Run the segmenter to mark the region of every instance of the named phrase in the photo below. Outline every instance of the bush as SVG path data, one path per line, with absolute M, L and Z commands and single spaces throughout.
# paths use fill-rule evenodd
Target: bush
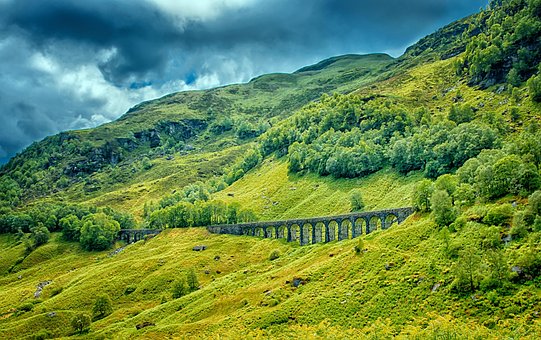
M 358 189 L 352 189 L 350 193 L 350 197 L 351 211 L 354 212 L 359 212 L 363 210 L 365 206 L 364 202 L 362 198 L 362 194 L 360 190 Z
M 93 307 L 92 314 L 92 319 L 95 321 L 103 318 L 111 314 L 113 310 L 112 307 L 112 302 L 109 296 L 105 294 L 103 295 L 102 295 L 97 298 Z
M 360 238 L 354 248 L 356 254 L 359 255 L 364 249 L 364 241 L 361 239 Z
M 511 204 L 503 204 L 489 209 L 486 216 L 484 217 L 483 222 L 490 225 L 495 225 L 500 226 L 509 224 L 513 215 L 513 208 Z
M 63 291 L 63 287 L 56 287 L 51 290 L 50 297 L 53 297 L 59 294 Z
M 530 97 L 534 102 L 541 102 L 541 76 L 537 75 L 539 76 L 533 76 L 529 79 L 527 83 L 528 85 Z
M 81 222 L 79 218 L 75 215 L 71 214 L 60 219 L 59 224 L 61 228 L 63 236 L 66 240 L 75 241 L 79 241 L 80 236 Z
M 77 333 L 81 334 L 88 330 L 90 326 L 91 322 L 91 320 L 90 316 L 84 313 L 80 313 L 76 315 L 71 319 L 71 324 L 73 328 Z
M 18 311 L 27 312 L 32 311 L 34 307 L 34 304 L 30 302 L 26 302 L 18 306 L 17 309 Z
M 136 290 L 136 287 L 134 286 L 127 286 L 124 291 L 124 295 L 128 295 L 132 293 Z
M 280 252 L 278 250 L 274 250 L 270 253 L 269 258 L 269 260 L 272 261 L 278 259 L 280 256 Z

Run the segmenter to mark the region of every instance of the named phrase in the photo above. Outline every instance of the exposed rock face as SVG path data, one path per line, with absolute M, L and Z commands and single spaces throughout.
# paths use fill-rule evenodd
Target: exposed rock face
M 176 141 L 186 141 L 197 136 L 198 133 L 207 128 L 207 122 L 203 120 L 191 119 L 186 119 L 177 122 L 165 121 L 159 122 L 154 128 L 133 133 L 133 137 L 119 137 L 111 141 L 105 142 L 102 146 L 91 148 L 88 150 L 81 151 L 81 157 L 67 165 L 64 169 L 64 174 L 74 177 L 81 173 L 91 174 L 108 165 L 115 165 L 127 158 L 129 158 L 129 154 L 140 147 L 147 146 L 151 148 L 159 147 L 162 143 L 163 137 L 167 137 L 172 138 Z M 61 137 L 59 142 L 63 142 Z M 68 138 L 67 135 L 64 139 Z
M 52 283 L 53 282 L 49 280 L 47 281 L 46 281 L 38 283 L 36 291 L 34 294 L 34 298 L 38 299 L 39 298 L 40 298 L 43 288 L 48 285 Z

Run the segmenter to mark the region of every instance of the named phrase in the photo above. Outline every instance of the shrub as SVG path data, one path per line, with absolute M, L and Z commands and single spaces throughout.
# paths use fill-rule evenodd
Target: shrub
M 63 287 L 56 287 L 51 290 L 50 297 L 53 297 L 59 294 L 63 291 Z
M 500 226 L 504 225 L 508 225 L 511 220 L 513 216 L 513 208 L 511 204 L 503 204 L 489 209 L 486 216 L 484 217 L 483 222 L 490 225 L 496 225 Z
M 101 319 L 111 314 L 113 310 L 112 309 L 112 302 L 109 296 L 105 294 L 103 295 L 102 295 L 97 298 L 93 307 L 92 313 L 92 317 L 93 321 Z
M 71 324 L 73 328 L 77 333 L 81 334 L 88 330 L 90 326 L 91 322 L 91 320 L 90 316 L 84 313 L 80 313 L 76 315 L 71 319 Z
M 353 189 L 350 193 L 350 197 L 351 211 L 354 212 L 358 212 L 363 210 L 365 206 L 364 202 L 362 198 L 362 194 L 360 190 L 358 189 Z
M 18 306 L 17 309 L 19 311 L 28 312 L 33 310 L 34 306 L 34 304 L 30 302 L 26 302 Z
M 359 255 L 364 249 L 364 241 L 361 239 L 360 238 L 354 248 L 356 254 Z
M 280 252 L 278 250 L 274 250 L 270 253 L 269 258 L 269 260 L 272 261 L 278 259 L 280 256 Z
M 136 290 L 136 287 L 134 286 L 127 286 L 124 291 L 124 295 L 128 295 L 132 293 Z
M 63 236 L 66 240 L 75 241 L 79 241 L 80 236 L 81 222 L 76 215 L 71 214 L 60 219 L 59 224 L 61 228 Z
M 541 76 L 537 75 L 539 76 L 533 76 L 529 79 L 527 83 L 529 90 L 530 98 L 535 102 L 541 102 Z

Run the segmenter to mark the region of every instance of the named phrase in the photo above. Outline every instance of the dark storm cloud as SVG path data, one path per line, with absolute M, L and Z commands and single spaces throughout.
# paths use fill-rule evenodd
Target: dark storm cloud
M 131 104 L 175 90 L 207 87 L 242 81 L 265 72 L 290 71 L 333 55 L 352 53 L 387 52 L 397 56 L 411 43 L 447 23 L 477 11 L 487 0 L 367 0 L 203 0 L 193 1 L 155 0 L 139 1 L 117 0 L 70 1 L 66 0 L 0 0 L 0 158 L 9 156 L 35 140 L 64 129 L 88 127 L 119 117 Z

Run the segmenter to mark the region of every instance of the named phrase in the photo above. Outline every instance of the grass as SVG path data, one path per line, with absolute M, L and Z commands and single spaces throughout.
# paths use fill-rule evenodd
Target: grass
M 363 199 L 366 204 L 365 210 L 373 210 L 409 206 L 411 201 L 410 195 L 412 191 L 414 183 L 421 178 L 421 174 L 413 174 L 409 176 L 403 176 L 391 169 L 387 169 L 363 178 L 351 179 L 335 179 L 331 177 L 321 177 L 314 174 L 300 175 L 288 173 L 287 162 L 283 159 L 276 160 L 271 158 L 223 191 L 216 194 L 215 198 L 229 203 L 236 202 L 240 203 L 242 207 L 251 209 L 263 220 L 323 216 L 350 212 L 349 196 L 352 189 L 361 189 Z
M 354 250 L 357 239 L 302 247 L 276 240 L 208 234 L 205 229 L 183 229 L 169 230 L 150 240 L 131 245 L 115 256 L 109 257 L 107 252 L 90 253 L 80 250 L 76 244 L 63 242 L 56 234 L 50 243 L 38 249 L 22 263 L 16 272 L 4 275 L 0 283 L 0 338 L 13 338 L 30 335 L 43 329 L 55 336 L 71 335 L 69 320 L 77 311 L 90 312 L 95 297 L 103 293 L 109 294 L 113 301 L 113 314 L 93 323 L 89 336 L 110 338 L 165 338 L 173 336 L 200 338 L 267 338 L 310 337 L 315 338 L 383 336 L 388 335 L 410 338 L 415 335 L 455 334 L 458 338 L 494 336 L 510 336 L 533 338 L 541 328 L 538 320 L 527 321 L 528 311 L 506 318 L 499 312 L 489 316 L 501 320 L 501 324 L 512 321 L 515 328 L 495 326 L 490 329 L 482 325 L 487 317 L 481 313 L 483 304 L 489 303 L 486 295 L 480 294 L 477 302 L 449 294 L 449 264 L 441 255 L 442 244 L 432 222 L 424 216 L 414 216 L 405 223 L 386 231 L 363 236 L 366 251 L 357 256 Z M 171 299 L 172 281 L 194 267 L 202 288 L 180 299 Z M 44 288 L 43 297 L 37 302 L 32 298 L 37 282 L 51 280 L 52 284 Z M 32 311 L 17 314 L 13 309 L 26 302 L 36 303 Z M 1 247 L 14 247 L 16 242 L 11 237 L 1 236 Z M 199 244 L 207 245 L 207 251 L 195 252 L 190 249 Z M 273 250 L 280 251 L 280 258 L 271 261 L 267 258 Z M 138 330 L 134 326 L 147 321 L 156 325 Z M 291 283 L 297 277 L 304 282 L 296 289 Z M 51 298 L 51 293 L 60 286 L 63 290 Z M 442 284 L 441 288 L 432 293 L 435 283 Z M 130 294 L 125 294 L 127 286 L 136 289 Z M 57 313 L 54 317 L 46 316 L 51 312 Z

